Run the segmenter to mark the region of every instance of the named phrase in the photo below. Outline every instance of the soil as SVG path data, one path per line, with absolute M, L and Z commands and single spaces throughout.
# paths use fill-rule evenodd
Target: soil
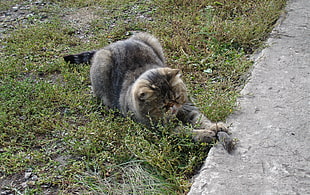
M 25 1 L 21 4 L 18 4 L 11 7 L 10 9 L 0 12 L 0 40 L 6 36 L 10 36 L 11 32 L 19 28 L 27 28 L 27 26 L 34 24 L 37 22 L 47 22 L 50 18 L 48 14 L 43 10 L 48 6 L 58 6 L 54 4 L 46 2 L 38 1 L 35 2 L 31 1 Z M 5 176 L 0 172 L 0 195 L 4 195 L 19 194 L 29 187 L 35 187 L 35 182 L 39 178 L 30 170 L 25 170 L 25 171 L 13 174 L 9 176 Z M 81 8 L 74 12 L 71 12 L 71 14 L 63 15 L 63 19 L 73 25 L 79 29 L 76 33 L 81 39 L 86 39 L 85 32 L 89 26 L 89 23 L 98 18 L 94 13 L 94 9 L 86 8 Z M 43 194 L 55 194 L 59 190 L 52 186 L 42 185 L 41 187 L 43 190 Z M 68 157 L 63 156 L 55 157 L 55 161 L 65 164 Z M 58 78 L 57 74 L 53 76 Z M 0 152 L 3 152 L 0 148 Z

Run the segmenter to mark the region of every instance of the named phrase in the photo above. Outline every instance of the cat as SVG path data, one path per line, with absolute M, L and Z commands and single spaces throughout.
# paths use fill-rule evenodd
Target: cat
M 93 92 L 96 97 L 108 108 L 119 110 L 124 116 L 130 116 L 136 121 L 144 124 L 148 126 L 156 124 L 159 121 L 163 121 L 171 117 L 175 117 L 184 124 L 192 124 L 195 128 L 192 133 L 194 141 L 209 143 L 217 139 L 220 141 L 228 152 L 232 151 L 234 146 L 233 141 L 227 131 L 226 126 L 222 123 L 213 123 L 202 114 L 194 104 L 190 101 L 185 84 L 181 78 L 181 74 L 180 70 L 167 67 L 162 47 L 157 38 L 145 32 L 139 32 L 127 39 L 115 42 L 97 51 L 96 50 L 73 55 L 64 56 L 65 61 L 72 64 L 87 63 L 91 63 L 90 76 Z

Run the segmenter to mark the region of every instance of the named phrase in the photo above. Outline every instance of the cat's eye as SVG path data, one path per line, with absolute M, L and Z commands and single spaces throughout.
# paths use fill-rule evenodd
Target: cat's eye
M 175 103 L 179 104 L 179 100 L 181 99 L 181 95 L 180 95 L 176 97 L 174 101 L 175 101 Z
M 142 91 L 139 95 L 139 99 L 142 101 L 146 100 L 145 99 L 146 94 L 143 92 Z

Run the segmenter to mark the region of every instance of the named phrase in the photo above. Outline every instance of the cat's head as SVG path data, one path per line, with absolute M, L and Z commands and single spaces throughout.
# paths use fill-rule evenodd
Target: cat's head
M 160 68 L 156 69 L 153 69 L 146 72 L 139 77 L 133 86 L 132 91 L 132 95 L 134 96 L 135 112 L 137 114 L 141 117 L 149 116 L 153 119 L 158 119 L 162 117 L 167 113 L 176 114 L 178 110 L 182 107 L 182 105 L 188 101 L 188 98 L 185 84 L 180 77 L 181 77 L 180 70 L 176 69 L 166 68 Z

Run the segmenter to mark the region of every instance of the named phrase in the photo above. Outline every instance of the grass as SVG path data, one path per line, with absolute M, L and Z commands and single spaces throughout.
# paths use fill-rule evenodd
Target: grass
M 50 193 L 55 194 L 72 194 L 76 193 L 89 194 L 183 194 L 189 191 L 191 177 L 196 173 L 206 157 L 211 145 L 193 143 L 188 132 L 191 127 L 184 127 L 179 134 L 173 133 L 173 127 L 157 127 L 149 130 L 127 118 L 122 118 L 98 104 L 90 92 L 89 65 L 69 66 L 61 58 L 65 55 L 100 48 L 112 42 L 129 37 L 132 31 L 148 31 L 158 37 L 162 43 L 169 66 L 182 69 L 189 91 L 195 102 L 208 117 L 215 121 L 223 120 L 234 111 L 239 91 L 245 82 L 245 76 L 252 64 L 248 57 L 254 50 L 261 47 L 283 9 L 286 0 L 234 0 L 230 1 L 198 0 L 170 0 L 134 1 L 126 0 L 114 1 L 106 0 L 92 1 L 76 0 L 62 1 L 54 0 L 37 2 L 16 0 L 2 2 L 0 11 L 10 13 L 1 21 L 0 82 L 0 180 L 1 191 L 9 193 L 32 194 Z M 25 172 L 32 174 L 25 179 Z

